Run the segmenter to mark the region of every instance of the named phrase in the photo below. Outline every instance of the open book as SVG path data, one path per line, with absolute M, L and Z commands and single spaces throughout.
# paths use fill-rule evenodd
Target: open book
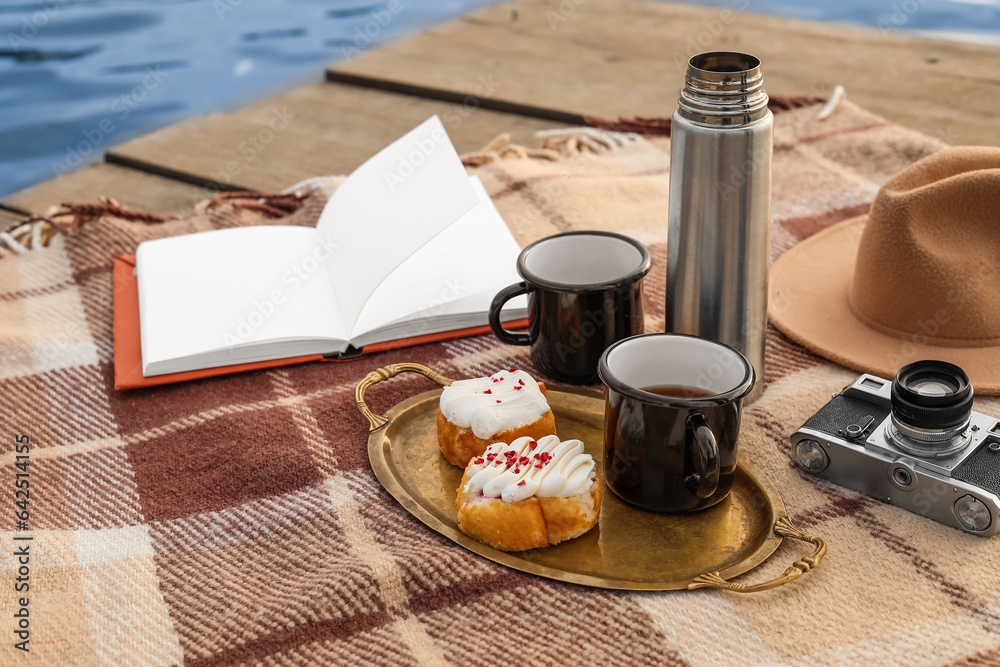
M 315 228 L 291 226 L 259 226 L 217 230 L 144 242 L 139 245 L 135 257 L 143 376 L 150 376 L 308 355 L 348 355 L 369 344 L 485 325 L 491 299 L 502 287 L 519 280 L 514 267 L 520 250 L 478 178 L 468 176 L 439 119 L 435 115 L 364 163 L 339 186 L 326 205 Z M 525 300 L 504 311 L 504 320 L 525 318 Z

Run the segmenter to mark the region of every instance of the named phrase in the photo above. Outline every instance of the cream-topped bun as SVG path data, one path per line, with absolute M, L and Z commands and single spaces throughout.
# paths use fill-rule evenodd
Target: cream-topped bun
M 581 535 L 591 529 L 598 521 L 603 490 L 592 456 L 584 452 L 584 444 L 579 440 L 560 441 L 554 434 L 536 440 L 526 436 L 509 443 L 496 443 L 489 446 L 483 455 L 470 461 L 460 484 L 456 501 L 460 529 L 470 537 L 504 551 L 518 551 L 552 545 Z
M 477 438 L 486 439 L 500 432 L 519 427 L 534 421 L 549 411 L 549 406 L 537 383 L 526 372 L 513 369 L 495 372 L 487 377 L 457 381 L 443 390 L 439 404 L 441 411 L 447 420 L 461 428 L 469 428 Z
M 497 443 L 487 448 L 485 455 L 474 460 L 467 468 L 469 479 L 463 490 L 468 493 L 481 493 L 488 498 L 500 498 L 505 502 L 516 502 L 532 496 L 543 497 L 568 497 L 588 491 L 595 478 L 595 463 L 591 455 L 585 453 L 582 441 L 573 439 L 560 442 L 556 435 L 548 435 L 536 441 L 527 437 L 519 438 L 509 445 Z
M 484 453 L 488 445 L 497 442 L 510 442 L 522 436 L 537 438 L 556 433 L 555 418 L 548 404 L 544 385 L 535 381 L 528 373 L 511 368 L 493 373 L 485 377 L 458 381 L 443 390 L 437 412 L 437 433 L 443 455 L 450 463 L 464 468 L 470 460 Z

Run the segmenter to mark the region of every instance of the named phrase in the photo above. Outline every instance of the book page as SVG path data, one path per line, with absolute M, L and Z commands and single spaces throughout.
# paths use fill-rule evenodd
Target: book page
M 521 280 L 516 271 L 516 263 L 520 249 L 478 177 L 467 177 L 475 192 L 479 203 L 406 260 L 382 282 L 369 299 L 351 333 L 351 341 L 357 345 L 359 338 L 371 342 L 368 333 L 408 320 L 413 322 L 404 335 L 411 336 L 443 330 L 433 320 L 454 315 L 473 315 L 459 320 L 465 326 L 486 325 L 489 306 L 498 290 Z M 511 316 L 522 316 L 527 301 L 522 297 L 511 301 Z M 399 327 L 393 327 L 392 331 L 399 333 Z
M 459 158 L 439 118 L 434 116 L 365 162 L 334 192 L 324 209 L 316 228 L 321 241 L 334 246 L 332 259 L 327 266 L 345 327 L 349 330 L 353 328 L 368 299 L 391 272 L 431 239 L 474 206 L 478 200 Z
M 137 252 L 137 277 L 139 296 L 142 357 L 145 376 L 176 371 L 177 363 L 167 363 L 172 370 L 161 370 L 164 363 L 196 357 L 194 364 L 179 363 L 184 370 L 287 357 L 282 343 L 310 340 L 346 341 L 346 331 L 337 312 L 336 298 L 325 267 L 331 252 L 320 243 L 314 228 L 290 226 L 258 226 L 202 232 L 140 243 Z M 327 342 L 314 352 L 332 352 L 344 346 Z M 288 348 L 305 355 L 300 344 Z M 273 346 L 262 352 L 261 346 Z

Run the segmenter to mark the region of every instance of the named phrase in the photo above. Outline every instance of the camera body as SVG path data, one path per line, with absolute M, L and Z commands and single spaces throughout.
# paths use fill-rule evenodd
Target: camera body
M 971 410 L 972 393 L 969 385 L 965 412 L 950 423 L 954 428 L 937 430 L 914 427 L 899 415 L 895 385 L 908 367 L 904 367 L 895 382 L 865 373 L 845 388 L 790 436 L 793 457 L 801 469 L 830 481 L 970 533 L 988 537 L 1000 530 L 1000 421 Z

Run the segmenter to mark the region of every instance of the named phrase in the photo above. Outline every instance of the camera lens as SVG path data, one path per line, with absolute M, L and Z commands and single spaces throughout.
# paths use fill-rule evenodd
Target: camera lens
M 912 363 L 900 369 L 891 387 L 891 404 L 893 413 L 906 424 L 920 429 L 947 429 L 963 425 L 971 414 L 973 392 L 967 375 L 961 368 L 949 362 L 926 360 Z
M 967 375 L 958 365 L 936 360 L 923 360 L 906 365 L 899 370 L 891 388 L 891 407 L 894 442 L 904 450 L 923 456 L 942 456 L 956 452 L 969 443 L 961 435 L 968 425 L 972 411 L 973 390 Z

